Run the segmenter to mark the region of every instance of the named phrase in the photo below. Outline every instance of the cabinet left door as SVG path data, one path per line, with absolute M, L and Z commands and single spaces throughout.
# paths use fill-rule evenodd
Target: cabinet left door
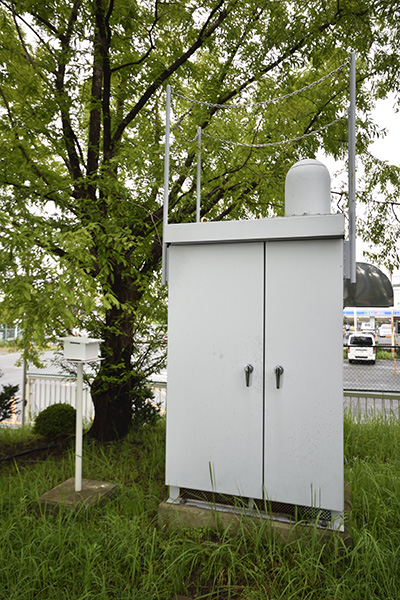
M 264 309 L 264 243 L 247 243 L 171 246 L 169 252 L 168 378 L 166 484 L 173 486 L 262 499 L 263 457 L 263 383 Z M 247 383 L 245 368 L 249 364 L 253 369 Z

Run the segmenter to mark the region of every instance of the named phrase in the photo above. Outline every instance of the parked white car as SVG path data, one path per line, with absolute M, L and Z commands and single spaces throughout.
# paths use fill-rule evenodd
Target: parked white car
M 391 324 L 382 324 L 379 328 L 379 336 L 382 337 L 387 337 L 392 335 L 392 329 Z
M 370 333 L 353 333 L 349 335 L 348 346 L 348 358 L 350 364 L 357 361 L 375 363 L 376 357 L 375 336 Z

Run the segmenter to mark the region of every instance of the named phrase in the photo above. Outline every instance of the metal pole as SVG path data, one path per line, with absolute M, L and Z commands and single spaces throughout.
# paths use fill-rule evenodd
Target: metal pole
M 201 138 L 202 130 L 199 125 L 197 134 L 198 144 L 198 150 L 197 173 L 197 178 L 196 185 L 197 189 L 196 200 L 196 222 L 200 222 L 201 195 Z
M 82 407 L 83 385 L 83 363 L 78 361 L 77 366 L 76 393 L 76 439 L 75 462 L 75 491 L 79 493 L 82 489 Z
M 26 421 L 26 406 L 27 402 L 26 398 L 27 376 L 27 362 L 25 358 L 23 361 L 23 376 L 22 389 L 21 410 L 21 422 L 22 426 L 24 426 Z
M 169 186 L 169 163 L 170 141 L 170 122 L 171 100 L 171 86 L 167 84 L 166 111 L 165 145 L 164 176 L 164 190 L 163 213 L 163 228 L 162 251 L 162 284 L 166 285 L 168 276 L 167 269 L 167 246 L 165 241 L 166 233 L 166 227 L 168 224 L 168 218 Z
M 356 194 L 356 168 L 355 164 L 356 146 L 356 55 L 352 51 L 350 65 L 350 102 L 348 120 L 348 161 L 349 165 L 348 180 L 349 208 L 349 232 L 350 254 L 350 279 L 351 283 L 356 283 L 356 208 L 355 204 Z

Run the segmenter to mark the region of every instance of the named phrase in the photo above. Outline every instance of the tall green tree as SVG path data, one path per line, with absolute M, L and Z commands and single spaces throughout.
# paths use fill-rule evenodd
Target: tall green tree
M 158 0 L 0 0 L 2 36 L 0 42 L 0 279 L 2 319 L 18 319 L 24 331 L 23 348 L 81 325 L 103 340 L 101 365 L 92 387 L 95 417 L 90 435 L 106 441 L 126 434 L 144 399 L 143 377 L 162 362 L 162 352 L 151 353 L 155 324 L 165 323 L 165 290 L 160 284 L 162 225 L 165 89 L 168 82 L 174 91 L 171 147 L 170 222 L 194 220 L 196 143 L 191 141 L 202 125 L 202 216 L 213 220 L 282 214 L 285 171 L 298 159 L 315 156 L 319 148 L 339 159 L 346 155 L 346 119 L 341 119 L 348 106 L 348 68 L 297 95 L 290 94 L 315 82 L 347 61 L 351 49 L 358 53 L 358 151 L 362 156 L 377 131 L 369 115 L 375 100 L 391 90 L 398 93 L 399 43 L 399 5 L 387 0 L 218 0 L 162 2 Z M 371 203 L 376 185 L 397 184 L 398 172 L 388 164 L 382 167 L 369 156 L 362 199 Z M 387 215 L 371 214 L 373 233 Z M 265 103 L 281 96 L 289 96 L 277 103 Z

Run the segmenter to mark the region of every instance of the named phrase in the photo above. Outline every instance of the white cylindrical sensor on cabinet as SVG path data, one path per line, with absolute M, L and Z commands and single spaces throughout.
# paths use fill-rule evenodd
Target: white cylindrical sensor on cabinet
M 285 185 L 285 216 L 296 216 L 320 214 L 330 214 L 331 195 L 330 194 L 330 175 L 326 166 L 318 160 L 312 159 L 305 159 L 294 164 L 287 173 Z

